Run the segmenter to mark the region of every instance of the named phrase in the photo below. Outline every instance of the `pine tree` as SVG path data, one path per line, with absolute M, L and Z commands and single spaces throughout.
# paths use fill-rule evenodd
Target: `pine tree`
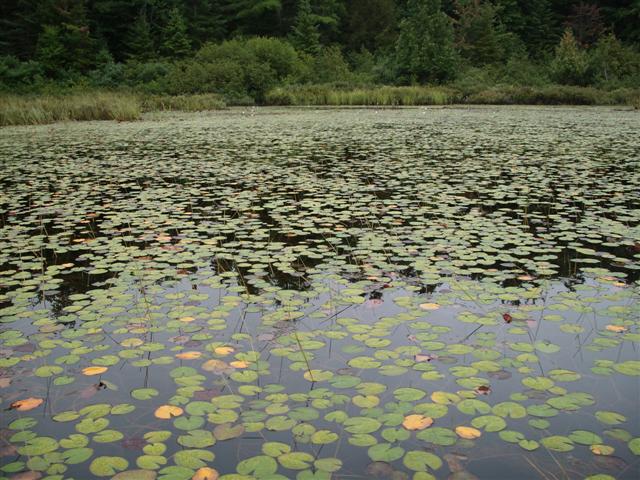
M 481 65 L 500 61 L 504 59 L 505 51 L 502 31 L 496 20 L 496 7 L 491 3 L 478 0 L 458 0 L 456 4 L 456 11 L 459 16 L 457 27 L 458 47 L 464 57 L 474 65 Z
M 349 5 L 348 28 L 347 37 L 348 43 L 352 50 L 357 50 L 364 48 L 372 51 L 393 45 L 396 33 L 396 6 L 394 0 L 352 0 Z
M 300 0 L 298 7 L 298 11 L 290 38 L 292 44 L 299 50 L 314 55 L 318 53 L 320 49 L 320 32 L 311 8 L 309 0 Z
M 586 52 L 580 46 L 576 40 L 571 29 L 567 28 L 559 44 L 556 48 L 555 55 L 550 67 L 551 76 L 554 81 L 562 84 L 581 85 L 585 85 L 589 83 L 589 60 Z
M 445 82 L 454 78 L 459 60 L 454 44 L 454 33 L 451 19 L 442 11 L 440 0 L 409 0 L 407 7 L 407 16 L 400 22 L 400 32 L 396 45 L 396 58 L 398 74 L 404 82 Z
M 43 66 L 46 74 L 51 77 L 58 77 L 62 75 L 65 68 L 66 53 L 61 28 L 56 26 L 46 25 L 39 37 L 36 50 L 36 58 Z
M 225 18 L 223 14 L 221 2 L 218 0 L 185 0 L 185 12 L 189 34 L 196 47 L 200 47 L 205 43 L 209 41 L 216 41 L 224 38 L 226 31 L 226 25 Z
M 126 43 L 127 58 L 140 61 L 146 61 L 150 59 L 154 56 L 154 46 L 149 23 L 147 19 L 146 12 L 141 11 L 131 28 L 128 35 L 128 40 Z
M 38 14 L 42 20 L 47 22 L 37 40 L 36 58 L 44 64 L 46 70 L 52 75 L 59 76 L 64 72 L 75 73 L 85 73 L 94 67 L 98 51 L 98 44 L 92 36 L 83 0 L 54 0 L 47 2 L 41 2 Z
M 183 16 L 177 8 L 173 8 L 170 13 L 167 24 L 162 31 L 162 36 L 163 40 L 161 49 L 163 54 L 172 58 L 179 58 L 187 56 L 191 50 L 191 46 L 187 34 L 187 27 Z
M 281 20 L 282 0 L 226 0 L 226 5 L 225 10 L 228 12 L 230 21 L 230 29 L 237 33 L 270 36 L 277 34 L 281 25 Z

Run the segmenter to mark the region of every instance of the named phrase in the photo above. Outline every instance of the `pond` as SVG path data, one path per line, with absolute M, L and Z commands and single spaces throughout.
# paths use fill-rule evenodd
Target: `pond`
M 640 114 L 611 108 L 453 107 L 389 109 L 239 109 L 203 114 L 156 114 L 134 123 L 89 122 L 0 129 L 0 367 L 0 479 L 214 480 L 265 479 L 636 479 L 640 474 Z

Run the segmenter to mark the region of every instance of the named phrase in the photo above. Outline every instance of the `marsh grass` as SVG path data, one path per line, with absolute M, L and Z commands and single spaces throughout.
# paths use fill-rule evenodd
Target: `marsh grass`
M 584 87 L 553 85 L 541 87 L 517 86 L 499 86 L 471 91 L 459 88 L 418 86 L 394 87 L 339 88 L 329 85 L 310 85 L 308 86 L 293 86 L 276 88 L 267 94 L 266 103 L 272 105 L 347 105 L 380 106 L 432 105 L 463 104 L 528 105 L 635 105 L 640 95 L 640 90 L 626 89 L 607 91 L 589 87 Z
M 60 121 L 108 120 L 125 121 L 138 120 L 145 111 L 194 111 L 217 110 L 227 107 L 224 101 L 218 94 L 180 95 L 176 96 L 142 95 L 133 93 L 119 92 L 92 91 L 88 92 L 53 95 L 23 96 L 13 95 L 0 95 L 0 126 L 47 124 Z
M 286 87 L 277 88 L 268 93 L 266 97 L 266 103 L 272 105 L 350 105 L 383 106 L 434 105 L 445 105 L 460 102 L 459 93 L 452 89 L 444 87 L 414 86 L 400 87 L 385 86 L 377 87 L 367 87 L 348 89 L 343 89 L 325 85 L 310 85 L 308 86 Z
M 640 89 L 621 89 L 608 91 L 587 87 L 563 86 L 555 85 L 540 87 L 516 86 L 498 86 L 487 88 L 477 88 L 472 91 L 462 88 L 427 86 L 377 86 L 359 87 L 339 86 L 332 84 L 318 84 L 280 87 L 270 90 L 265 99 L 265 105 L 366 106 L 404 106 L 465 104 L 518 105 L 628 105 L 640 110 Z M 195 111 L 218 110 L 226 108 L 225 98 L 217 94 L 178 95 L 144 95 L 126 92 L 88 91 L 76 93 L 30 96 L 0 95 L 0 126 L 45 124 L 61 121 L 109 120 L 130 121 L 139 119 L 143 112 L 160 111 Z M 246 99 L 228 99 L 229 105 L 246 105 Z
M 465 103 L 474 104 L 488 104 L 503 105 L 507 104 L 530 105 L 618 105 L 631 104 L 635 91 L 628 89 L 623 89 L 611 91 L 600 90 L 592 87 L 582 87 L 553 85 L 542 87 L 507 86 L 489 88 L 465 97 Z
M 26 96 L 4 95 L 0 97 L 0 126 L 46 124 L 61 121 L 107 120 L 126 121 L 139 119 L 141 114 L 141 102 L 135 95 L 129 94 L 105 92 L 89 92 L 64 95 Z
M 195 112 L 195 111 L 218 110 L 226 108 L 226 104 L 224 100 L 220 95 L 214 94 L 197 94 L 195 95 L 184 95 L 170 96 L 166 95 L 160 96 L 150 96 L 142 98 L 142 107 L 144 111 L 170 111 L 174 110 Z

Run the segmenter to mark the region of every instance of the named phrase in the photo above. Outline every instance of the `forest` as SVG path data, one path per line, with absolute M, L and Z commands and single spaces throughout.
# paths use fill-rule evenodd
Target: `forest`
M 227 104 L 359 103 L 449 103 L 473 100 L 478 103 L 622 103 L 637 97 L 640 80 L 640 3 L 631 0 L 328 0 L 3 0 L 0 5 L 0 92 L 12 94 L 55 93 L 99 90 L 124 91 L 144 96 L 210 95 Z M 399 86 L 447 87 L 428 90 L 392 88 Z M 369 97 L 387 95 L 387 100 Z

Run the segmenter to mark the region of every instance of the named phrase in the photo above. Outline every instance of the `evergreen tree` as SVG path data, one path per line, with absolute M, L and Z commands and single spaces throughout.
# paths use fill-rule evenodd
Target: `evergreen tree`
M 572 29 L 577 41 L 582 45 L 590 45 L 596 42 L 600 36 L 604 33 L 605 27 L 603 19 L 599 8 L 593 4 L 586 4 L 581 1 L 579 5 L 574 6 L 570 15 L 565 23 L 566 26 Z
M 442 11 L 440 0 L 409 0 L 407 7 L 407 16 L 400 22 L 400 32 L 396 45 L 396 54 L 397 70 L 401 79 L 406 82 L 445 82 L 454 78 L 459 60 L 454 44 L 454 33 L 451 19 Z
M 587 54 L 579 45 L 574 36 L 571 29 L 566 29 L 558 46 L 556 47 L 555 56 L 550 66 L 550 72 L 553 80 L 562 84 L 581 85 L 585 85 L 589 83 L 589 62 Z
M 94 66 L 98 51 L 98 45 L 96 41 L 91 35 L 89 24 L 83 0 L 51 0 L 53 1 L 40 3 L 38 12 L 42 19 L 47 22 L 37 40 L 36 58 L 42 62 L 47 72 L 54 76 L 60 76 L 63 72 L 74 73 L 86 73 Z
M 553 49 L 562 31 L 558 17 L 553 11 L 549 0 L 521 0 L 520 3 L 524 21 L 520 32 L 516 32 L 526 44 L 531 56 L 536 58 L 540 58 Z
M 43 24 L 38 15 L 38 7 L 35 0 L 2 0 L 0 3 L 0 54 L 5 55 L 10 55 L 24 60 L 33 58 L 35 54 L 38 37 L 42 30 Z
M 140 61 L 146 61 L 154 57 L 154 45 L 150 26 L 145 11 L 141 11 L 131 28 L 128 34 L 128 40 L 126 43 L 127 58 Z
M 481 65 L 501 61 L 505 56 L 505 36 L 501 27 L 497 22 L 497 14 L 496 7 L 491 3 L 478 0 L 458 0 L 456 4 L 456 12 L 459 16 L 457 24 L 457 45 L 463 56 L 474 65 Z
M 161 49 L 163 54 L 172 58 L 178 58 L 187 56 L 191 50 L 191 46 L 187 34 L 187 27 L 184 19 L 178 8 L 173 8 L 170 13 L 167 25 L 162 31 L 162 38 L 163 40 Z
M 277 33 L 282 22 L 281 14 L 282 6 L 282 0 L 226 0 L 227 4 L 224 8 L 231 18 L 230 25 L 231 29 L 241 34 L 266 35 L 266 36 L 273 35 Z
M 65 67 L 66 52 L 64 46 L 63 35 L 60 27 L 56 26 L 46 25 L 38 39 L 36 54 L 36 58 L 42 65 L 47 75 L 53 77 L 57 77 L 61 76 Z
M 226 24 L 220 0 L 185 0 L 185 10 L 189 35 L 197 48 L 207 42 L 220 40 L 224 38 L 226 31 Z
M 315 17 L 312 12 L 309 0 L 300 0 L 298 8 L 298 12 L 292 32 L 290 36 L 291 43 L 299 50 L 311 54 L 317 54 L 320 49 L 320 32 L 317 25 Z
M 354 0 L 350 2 L 349 10 L 347 39 L 349 47 L 353 50 L 357 50 L 364 48 L 370 51 L 375 51 L 381 48 L 392 46 L 396 36 L 396 6 L 394 0 Z

